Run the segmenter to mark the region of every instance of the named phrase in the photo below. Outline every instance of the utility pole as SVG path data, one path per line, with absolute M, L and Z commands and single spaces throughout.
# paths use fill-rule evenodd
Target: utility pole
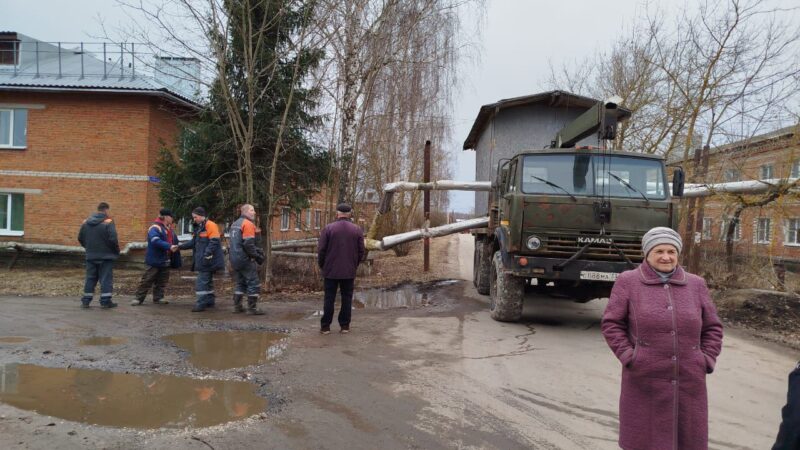
M 430 183 L 431 169 L 431 159 L 430 155 L 431 145 L 431 141 L 427 140 L 425 144 L 424 153 L 424 166 L 423 183 Z M 429 272 L 430 254 L 430 238 L 425 236 L 423 243 L 423 272 Z M 430 190 L 426 189 L 424 192 L 424 228 L 427 229 L 430 225 Z

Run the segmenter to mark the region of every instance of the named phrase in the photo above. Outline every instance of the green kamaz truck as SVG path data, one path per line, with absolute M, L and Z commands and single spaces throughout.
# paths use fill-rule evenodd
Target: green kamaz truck
M 640 249 L 641 236 L 654 226 L 676 227 L 678 218 L 673 198 L 682 195 L 684 181 L 681 169 L 675 169 L 670 187 L 663 157 L 654 155 L 606 149 L 606 145 L 615 138 L 618 122 L 631 114 L 611 101 L 586 103 L 580 114 L 555 134 L 547 148 L 519 151 L 507 158 L 484 158 L 484 163 L 493 163 L 494 175 L 487 205 L 489 226 L 475 231 L 474 284 L 480 294 L 489 294 L 491 315 L 497 321 L 516 321 L 522 316 L 524 292 L 534 291 L 581 302 L 608 296 L 617 274 L 637 266 L 644 259 Z M 496 151 L 500 123 L 491 125 L 491 150 Z M 597 146 L 582 146 L 579 142 L 596 139 Z

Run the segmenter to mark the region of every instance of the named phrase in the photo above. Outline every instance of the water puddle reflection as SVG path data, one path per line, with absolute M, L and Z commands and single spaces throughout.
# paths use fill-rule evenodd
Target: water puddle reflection
M 167 336 L 164 338 L 185 350 L 189 351 L 191 355 L 188 361 L 196 367 L 217 370 L 221 370 L 242 367 L 262 363 L 275 356 L 277 352 L 269 350 L 279 341 L 287 336 L 285 334 L 259 331 L 215 331 L 211 332 L 184 333 Z
M 96 337 L 84 338 L 79 341 L 79 345 L 84 346 L 106 346 L 123 344 L 127 342 L 127 338 L 115 337 L 104 337 L 98 336 Z
M 381 309 L 404 308 L 412 308 L 431 305 L 431 295 L 436 289 L 458 283 L 458 280 L 442 280 L 436 282 L 420 284 L 404 284 L 385 289 L 370 289 L 354 292 L 353 305 L 354 309 L 372 308 Z
M 24 337 L 10 336 L 6 336 L 4 337 L 0 337 L 0 343 L 22 343 L 30 341 L 30 338 Z
M 247 382 L 197 379 L 167 375 L 114 373 L 99 370 L 51 368 L 27 364 L 0 365 L 0 401 L 18 408 L 73 421 L 96 425 L 145 429 L 162 428 L 206 427 L 242 419 L 266 409 L 267 401 L 254 393 L 255 386 Z

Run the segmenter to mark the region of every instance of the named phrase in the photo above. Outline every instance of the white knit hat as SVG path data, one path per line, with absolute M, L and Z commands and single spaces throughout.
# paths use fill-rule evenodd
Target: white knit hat
M 642 251 L 645 258 L 652 249 L 658 245 L 663 244 L 668 244 L 674 246 L 680 255 L 682 248 L 682 240 L 679 234 L 671 228 L 665 227 L 655 227 L 648 231 L 642 238 Z

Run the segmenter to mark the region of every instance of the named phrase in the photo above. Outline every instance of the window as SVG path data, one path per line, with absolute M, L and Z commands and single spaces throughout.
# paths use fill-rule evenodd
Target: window
M 25 233 L 23 231 L 24 219 L 24 195 L 20 194 L 0 193 L 0 235 L 11 236 L 21 236 Z
M 286 231 L 289 229 L 290 217 L 290 208 L 288 208 L 284 207 L 283 209 L 282 207 L 281 221 L 280 230 L 282 231 Z
M 724 176 L 725 182 L 735 182 L 740 180 L 740 174 L 739 170 L 735 169 L 726 169 L 725 172 Z
M 193 221 L 191 217 L 186 218 L 181 218 L 176 221 L 175 228 L 178 235 L 178 240 L 190 240 L 192 236 L 193 228 Z
M 711 240 L 712 238 L 712 220 L 713 219 L 704 217 L 702 223 L 702 239 L 705 240 Z
M 762 165 L 760 168 L 760 178 L 763 179 L 769 179 L 773 178 L 773 165 Z
M 800 160 L 797 160 L 792 163 L 791 171 L 790 176 L 792 178 L 800 178 Z
M 800 230 L 800 219 L 795 218 L 785 220 L 784 233 L 784 244 L 796 245 L 800 244 L 800 239 L 798 239 L 798 230 Z
M 302 211 L 298 209 L 295 213 L 295 231 L 300 231 L 302 227 L 302 223 L 301 216 Z
M 27 133 L 27 109 L 0 109 L 0 148 L 25 148 L 27 141 L 26 137 Z
M 305 229 L 309 231 L 312 227 L 312 210 L 310 209 L 307 210 L 306 219 Z
M 314 228 L 316 229 L 320 229 L 321 227 L 321 210 L 316 209 L 318 210 L 314 210 Z
M 729 223 L 731 222 L 731 218 L 724 218 L 721 222 L 721 231 L 720 240 L 725 242 L 727 238 L 727 232 Z M 738 220 L 735 226 L 733 236 L 733 241 L 739 241 L 741 238 L 741 229 Z
M 758 218 L 756 222 L 756 243 L 769 243 L 771 240 L 771 219 L 767 218 Z
M 0 33 L 0 65 L 6 65 L 13 66 L 19 64 L 19 56 L 21 43 L 16 33 Z

